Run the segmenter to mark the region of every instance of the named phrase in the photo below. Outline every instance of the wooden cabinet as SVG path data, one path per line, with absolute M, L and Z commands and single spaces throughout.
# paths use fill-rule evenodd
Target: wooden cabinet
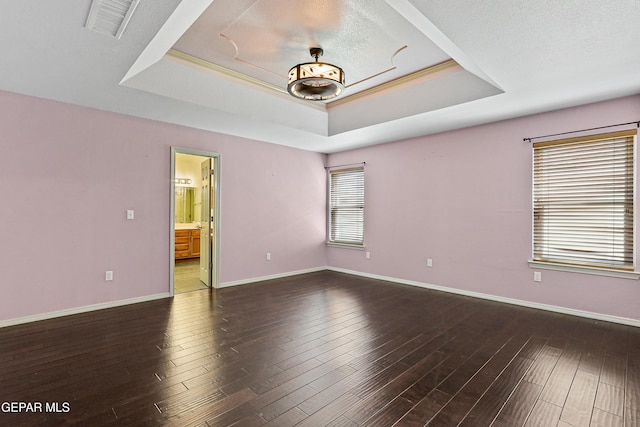
M 185 230 L 175 230 L 175 259 L 182 259 L 199 257 L 200 253 L 200 229 L 187 229 Z
M 196 229 L 198 230 L 191 230 L 192 232 L 190 238 L 191 236 L 191 256 L 194 257 L 199 257 L 200 255 L 200 229 Z

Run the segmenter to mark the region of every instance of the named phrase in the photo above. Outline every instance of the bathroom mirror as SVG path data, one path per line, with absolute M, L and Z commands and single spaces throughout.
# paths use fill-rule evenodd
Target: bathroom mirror
M 195 214 L 195 188 L 191 187 L 175 187 L 175 223 L 191 223 L 195 221 L 194 212 Z

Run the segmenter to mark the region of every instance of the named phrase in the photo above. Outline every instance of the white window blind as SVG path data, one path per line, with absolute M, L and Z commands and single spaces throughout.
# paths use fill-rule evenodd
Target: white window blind
M 357 168 L 329 170 L 329 242 L 333 243 L 362 246 L 364 241 L 364 167 Z
M 533 177 L 533 260 L 545 262 L 611 269 L 634 270 L 634 151 L 635 131 L 624 131 L 534 144 Z

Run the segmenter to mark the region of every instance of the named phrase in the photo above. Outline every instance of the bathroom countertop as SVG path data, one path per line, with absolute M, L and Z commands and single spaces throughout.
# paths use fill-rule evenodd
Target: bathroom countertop
M 197 229 L 199 224 L 195 223 L 176 223 L 175 226 L 175 230 L 184 230 Z

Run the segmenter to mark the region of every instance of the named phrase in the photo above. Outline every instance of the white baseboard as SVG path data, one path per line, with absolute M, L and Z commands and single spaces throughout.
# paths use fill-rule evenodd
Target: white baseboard
M 151 295 L 116 301 L 85 306 L 33 315 L 0 321 L 0 328 L 26 323 L 49 319 L 71 315 L 121 306 L 171 297 L 169 292 L 160 294 Z
M 301 270 L 289 272 L 266 276 L 250 278 L 236 281 L 228 282 L 221 283 L 219 287 L 222 288 L 247 284 L 263 281 L 287 277 L 297 275 L 327 270 L 329 267 L 324 266 L 320 267 L 316 267 L 308 269 Z
M 224 288 L 309 273 L 327 270 L 418 287 L 504 303 L 586 318 L 632 326 L 640 328 L 640 320 L 609 315 L 539 303 L 503 297 L 436 285 L 415 281 L 333 267 L 324 266 L 272 275 L 222 283 L 220 288 Z M 0 321 L 0 328 L 26 323 L 110 308 L 171 297 L 170 293 L 158 294 L 68 309 Z
M 160 294 L 145 296 L 105 303 L 96 304 L 57 311 L 44 313 L 6 320 L 0 320 L 0 328 L 21 324 L 60 317 L 87 312 L 121 306 L 171 297 L 169 292 Z M 230 282 L 222 283 L 220 288 L 246 284 L 267 280 L 280 278 L 314 272 L 327 270 L 327 266 L 322 266 L 308 269 L 267 276 L 253 278 Z
M 597 313 L 557 306 L 509 298 L 452 288 L 420 282 L 378 275 L 351 270 L 331 267 L 327 267 L 328 270 L 369 278 L 382 280 L 429 289 L 450 293 L 504 303 L 570 315 L 597 320 L 627 325 L 636 327 L 640 327 L 640 320 Z

